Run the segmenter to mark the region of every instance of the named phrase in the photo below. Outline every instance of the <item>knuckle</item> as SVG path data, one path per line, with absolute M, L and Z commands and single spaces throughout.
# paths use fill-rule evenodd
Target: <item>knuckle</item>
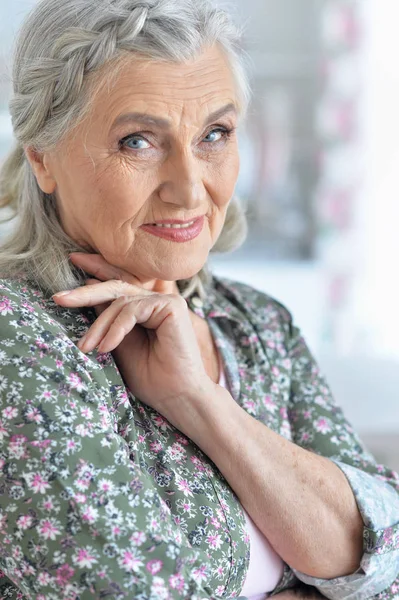
M 170 294 L 169 296 L 170 300 L 178 310 L 183 310 L 187 309 L 187 303 L 185 299 L 180 295 L 176 294 Z
M 123 297 L 121 296 L 127 297 L 132 290 L 130 285 L 124 281 L 120 279 L 114 279 L 116 280 L 112 280 L 112 290 L 115 297 L 116 298 Z

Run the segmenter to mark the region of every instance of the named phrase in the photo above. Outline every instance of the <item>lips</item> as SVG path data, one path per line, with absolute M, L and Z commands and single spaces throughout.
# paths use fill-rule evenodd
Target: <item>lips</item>
M 176 242 L 187 242 L 196 238 L 201 232 L 203 228 L 205 217 L 200 217 L 200 218 L 190 221 L 167 220 L 141 226 L 141 229 L 151 234 L 161 238 Z

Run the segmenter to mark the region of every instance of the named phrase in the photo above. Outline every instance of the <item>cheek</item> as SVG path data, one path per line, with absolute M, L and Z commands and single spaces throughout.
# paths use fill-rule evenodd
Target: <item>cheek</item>
M 103 227 L 119 222 L 134 221 L 136 217 L 140 212 L 145 201 L 147 184 L 144 177 L 123 165 L 120 164 L 115 166 L 109 167 L 97 173 L 92 182 L 92 191 L 91 195 L 93 200 L 90 210 L 97 220 L 102 220 Z
M 226 210 L 229 202 L 233 196 L 239 172 L 240 162 L 238 152 L 231 152 L 217 167 L 213 172 L 213 196 L 215 204 L 221 209 L 225 208 Z

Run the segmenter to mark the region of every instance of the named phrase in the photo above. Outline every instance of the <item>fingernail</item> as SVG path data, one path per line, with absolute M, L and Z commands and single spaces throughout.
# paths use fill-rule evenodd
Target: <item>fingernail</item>
M 65 291 L 57 293 L 52 296 L 54 298 L 60 298 L 68 295 L 72 293 L 71 291 Z

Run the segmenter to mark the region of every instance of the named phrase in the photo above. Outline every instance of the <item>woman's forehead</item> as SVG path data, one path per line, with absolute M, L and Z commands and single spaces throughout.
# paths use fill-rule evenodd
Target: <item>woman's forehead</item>
M 124 115 L 140 114 L 153 116 L 158 120 L 172 123 L 179 116 L 194 119 L 202 119 L 214 112 L 231 105 L 236 106 L 238 111 L 235 80 L 228 62 L 221 50 L 217 47 L 213 47 L 187 63 L 175 63 L 141 59 L 132 60 L 124 63 L 111 85 L 102 85 L 96 94 L 92 107 L 92 117 L 97 118 L 111 128 L 116 121 L 121 125 L 129 119 L 124 119 Z

